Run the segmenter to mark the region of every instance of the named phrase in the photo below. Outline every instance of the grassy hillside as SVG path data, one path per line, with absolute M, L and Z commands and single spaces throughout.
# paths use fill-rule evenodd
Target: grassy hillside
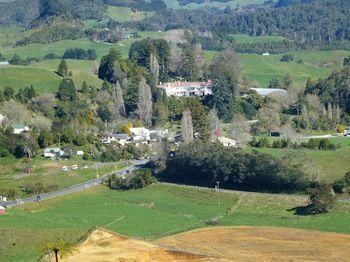
M 286 40 L 286 38 L 282 36 L 251 36 L 239 34 L 235 34 L 237 35 L 228 35 L 231 37 L 235 40 L 236 43 L 241 44 L 260 43 L 281 42 L 284 40 Z
M 303 228 L 346 233 L 350 233 L 350 223 L 348 216 L 350 205 L 338 204 L 335 210 L 321 216 L 298 216 L 289 210 L 296 206 L 305 204 L 305 200 L 296 196 L 272 196 L 262 194 L 250 195 L 234 193 L 220 193 L 221 206 L 219 206 L 216 192 L 210 190 L 192 189 L 176 186 L 170 186 L 159 184 L 145 189 L 133 191 L 114 191 L 101 187 L 89 191 L 9 210 L 9 215 L 0 216 L 0 253 L 3 261 L 23 261 L 34 260 L 39 255 L 41 243 L 45 240 L 61 238 L 65 241 L 74 243 L 90 229 L 97 226 L 101 226 L 116 232 L 130 236 L 150 239 L 154 239 L 195 228 L 208 226 L 205 222 L 218 216 L 221 225 L 259 225 Z
M 16 66 L 0 67 L 0 89 L 8 85 L 16 90 L 23 88 L 32 84 L 38 93 L 49 92 L 56 92 L 58 88 L 61 78 L 54 72 L 58 69 L 59 60 L 47 60 L 28 66 Z M 67 60 L 68 65 L 73 74 L 72 77 L 78 90 L 84 81 L 91 85 L 98 87 L 102 86 L 102 81 L 93 73 L 94 67 L 97 66 L 94 61 Z
M 110 18 L 115 21 L 121 22 L 138 21 L 145 19 L 147 17 L 151 16 L 155 13 L 153 12 L 143 12 L 145 11 L 139 12 L 133 12 L 130 8 L 124 7 L 108 6 L 107 13 Z
M 66 49 L 70 48 L 77 47 L 85 49 L 94 49 L 99 59 L 104 55 L 108 53 L 111 48 L 115 48 L 119 49 L 125 58 L 128 54 L 131 43 L 138 39 L 131 39 L 119 41 L 118 43 L 114 44 L 105 43 L 101 42 L 95 42 L 91 41 L 87 38 L 82 38 L 75 40 L 64 40 L 51 43 L 46 45 L 38 44 L 30 44 L 25 46 L 17 47 L 5 47 L 1 48 L 0 52 L 6 57 L 10 59 L 15 53 L 19 55 L 23 58 L 32 57 L 37 57 L 41 58 L 50 53 L 54 53 L 60 56 L 62 56 Z M 146 31 L 144 32 L 140 32 L 139 34 L 141 38 L 158 38 L 164 36 L 165 33 L 161 32 L 150 32 Z
M 255 54 L 239 54 L 244 73 L 253 84 L 264 87 L 268 86 L 269 82 L 272 78 L 276 78 L 281 81 L 282 81 L 286 74 L 290 74 L 295 82 L 299 86 L 304 86 L 306 81 L 309 77 L 315 79 L 324 78 L 334 70 L 339 69 L 342 65 L 344 57 L 350 55 L 349 51 L 338 50 L 328 51 L 299 51 L 289 52 L 294 58 L 294 62 L 285 62 L 279 61 L 284 54 L 280 54 L 267 56 L 263 56 Z M 212 60 L 216 53 L 212 51 L 204 51 L 204 57 L 208 60 Z M 301 63 L 296 62 L 301 59 Z
M 331 138 L 331 143 L 342 146 L 337 150 L 303 150 L 288 149 L 260 148 L 253 148 L 260 152 L 266 153 L 278 158 L 282 158 L 287 155 L 290 156 L 297 162 L 303 159 L 308 163 L 314 172 L 318 175 L 318 180 L 326 182 L 331 183 L 338 179 L 344 177 L 345 173 L 350 170 L 350 138 Z
M 0 51 L 9 58 L 15 53 L 19 55 L 24 58 L 29 57 L 43 57 L 47 54 L 54 53 L 60 56 L 64 53 L 67 48 L 77 47 L 85 49 L 95 49 L 96 52 L 99 58 L 107 53 L 111 47 L 115 47 L 121 49 L 122 53 L 128 52 L 128 48 L 124 48 L 117 44 L 113 44 L 101 43 L 93 42 L 86 38 L 82 38 L 75 40 L 64 40 L 51 43 L 46 45 L 36 44 L 30 44 L 25 46 L 12 48 L 5 48 Z

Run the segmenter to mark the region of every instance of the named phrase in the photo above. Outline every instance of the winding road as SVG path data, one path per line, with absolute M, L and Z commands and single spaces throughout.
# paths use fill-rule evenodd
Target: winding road
M 100 185 L 105 181 L 107 181 L 108 177 L 114 174 L 122 176 L 128 172 L 131 172 L 140 168 L 148 162 L 148 160 L 134 160 L 130 162 L 133 163 L 132 164 L 120 170 L 111 172 L 101 176 L 101 177 L 90 180 L 83 183 L 78 184 L 65 188 L 56 191 L 40 194 L 40 200 L 44 200 L 66 195 L 73 193 L 78 192 Z M 7 202 L 0 201 L 0 206 L 9 207 L 18 206 L 23 204 L 36 202 L 38 201 L 36 196 L 32 197 L 20 199 L 17 199 L 13 201 L 5 201 Z

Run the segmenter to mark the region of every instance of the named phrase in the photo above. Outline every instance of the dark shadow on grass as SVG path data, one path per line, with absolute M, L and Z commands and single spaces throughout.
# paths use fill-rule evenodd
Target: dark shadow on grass
M 310 212 L 310 206 L 308 205 L 306 206 L 298 206 L 287 210 L 287 211 L 292 212 L 293 212 L 294 215 L 303 216 L 308 216 L 313 215 Z

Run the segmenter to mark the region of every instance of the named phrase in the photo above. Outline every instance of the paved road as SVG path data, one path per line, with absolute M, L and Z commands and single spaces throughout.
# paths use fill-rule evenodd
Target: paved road
M 83 183 L 78 184 L 62 189 L 52 192 L 40 194 L 41 200 L 55 198 L 55 197 L 62 196 L 81 191 L 94 187 L 101 184 L 105 181 L 107 181 L 108 177 L 113 174 L 122 175 L 126 173 L 126 172 L 130 172 L 138 169 L 148 162 L 148 160 L 133 160 L 131 165 L 120 170 L 109 173 L 101 176 L 101 177 L 90 180 Z M 37 202 L 37 197 L 28 197 L 30 198 L 18 199 L 14 201 L 0 202 L 0 206 L 10 207 L 15 206 L 22 205 L 28 203 Z

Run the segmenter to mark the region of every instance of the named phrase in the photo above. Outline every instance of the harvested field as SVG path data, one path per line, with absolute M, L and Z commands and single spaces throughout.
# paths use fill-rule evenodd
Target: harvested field
M 170 261 L 211 261 L 203 256 L 179 251 L 173 251 L 158 247 L 156 245 L 128 238 L 103 230 L 95 230 L 85 242 L 74 250 L 72 255 L 62 260 L 68 262 L 82 261 L 86 262 L 105 261 L 103 262 L 112 261 L 124 261 L 122 262 L 136 261 L 140 262 L 153 261 L 165 262 Z
M 350 261 L 350 235 L 339 234 L 305 230 L 284 228 L 262 227 L 213 227 L 191 231 L 157 240 L 155 244 L 167 248 L 178 249 L 205 255 L 211 257 L 216 257 L 226 259 L 229 261 Z

